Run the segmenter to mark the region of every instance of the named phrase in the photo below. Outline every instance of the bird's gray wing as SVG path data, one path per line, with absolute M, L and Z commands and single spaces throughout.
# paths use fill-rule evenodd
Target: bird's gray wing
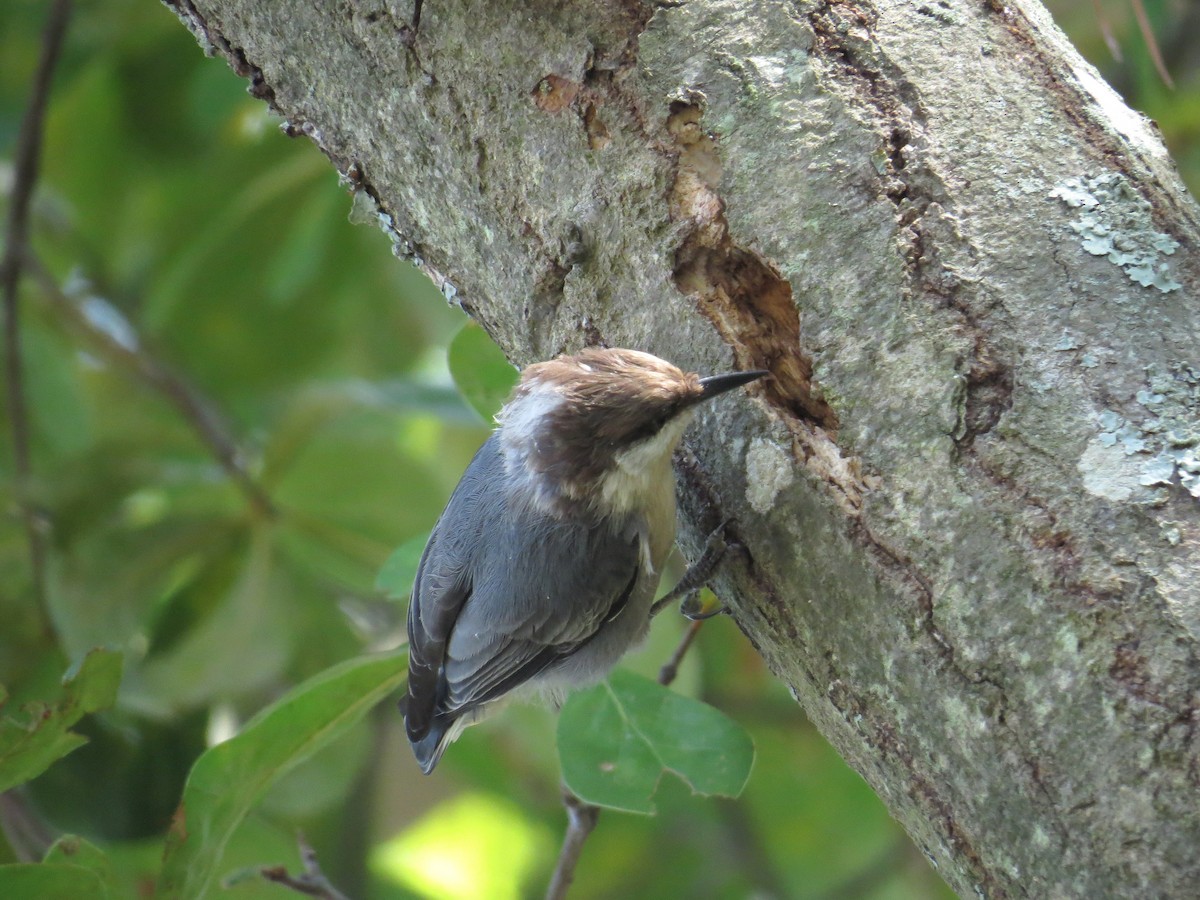
M 508 509 L 503 483 L 504 470 L 496 436 L 491 438 L 473 461 L 438 524 L 420 565 L 410 613 L 410 680 L 407 716 L 409 735 L 425 733 L 434 716 L 457 716 L 504 694 L 586 643 L 609 621 L 621 613 L 638 583 L 642 556 L 642 531 L 636 521 L 616 530 L 584 519 L 566 519 L 526 507 Z
M 447 647 L 444 669 L 447 691 L 443 706 L 446 711 L 464 711 L 506 693 L 582 647 L 607 623 L 621 614 L 638 585 L 641 567 L 640 535 L 635 528 L 616 531 L 584 521 L 566 522 L 550 514 L 527 512 L 508 521 L 504 541 L 489 546 L 491 557 L 477 574 L 472 594 L 464 605 Z
M 496 479 L 503 474 L 497 439 L 494 434 L 477 453 L 458 484 L 432 533 L 419 562 L 408 612 L 409 672 L 407 696 L 402 702 L 408 736 L 415 742 L 428 732 L 445 689 L 442 671 L 447 644 L 462 607 L 472 592 L 472 575 L 482 536 L 502 512 Z

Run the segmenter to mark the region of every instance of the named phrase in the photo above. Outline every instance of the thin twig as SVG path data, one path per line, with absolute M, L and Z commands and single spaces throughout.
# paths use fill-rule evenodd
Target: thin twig
M 658 679 L 659 683 L 668 687 L 677 677 L 679 666 L 703 624 L 706 619 L 699 619 L 691 621 L 679 644 L 668 660 L 660 669 Z
M 366 854 L 371 844 L 372 824 L 378 820 L 375 814 L 382 791 L 379 784 L 383 766 L 390 761 L 387 743 L 390 723 L 393 712 L 385 703 L 373 709 L 367 720 L 370 731 L 370 742 L 366 764 L 361 768 L 343 808 L 346 812 L 334 849 L 337 854 L 339 882 L 343 891 L 352 897 L 366 897 L 368 893 L 368 870 Z
M 19 862 L 40 862 L 56 839 L 54 832 L 28 801 L 25 791 L 21 788 L 15 788 L 0 794 L 0 830 Z
M 1141 0 L 1130 0 L 1139 29 L 1145 42 L 1155 69 L 1166 86 L 1171 89 L 1175 88 L 1174 82 L 1166 66 L 1152 28 Z
M 564 785 L 563 792 L 563 801 L 568 817 L 568 825 L 556 867 L 546 893 L 547 900 L 564 900 L 574 879 L 575 871 L 580 858 L 584 844 L 596 826 L 600 812 L 600 808 L 582 801 Z
M 224 422 L 211 403 L 181 376 L 152 356 L 138 339 L 121 341 L 108 331 L 96 325 L 79 304 L 67 294 L 37 257 L 27 253 L 27 265 L 47 298 L 59 314 L 109 359 L 122 365 L 167 399 L 189 424 L 247 500 L 257 516 L 268 519 L 276 514 L 270 497 L 242 466 L 240 453 Z
M 567 813 L 568 823 L 558 860 L 546 893 L 546 900 L 563 900 L 571 886 L 584 844 L 596 826 L 601 808 L 584 802 L 564 785 L 563 790 L 563 802 Z M 658 680 L 663 686 L 669 686 L 677 675 L 679 665 L 706 620 L 697 620 L 690 623 L 674 652 L 660 670 Z
M 29 208 L 38 174 L 44 118 L 53 72 L 56 66 L 71 9 L 71 0 L 56 0 L 49 13 L 43 35 L 42 50 L 17 140 L 12 188 L 6 226 L 4 255 L 0 265 L 0 283 L 3 295 L 5 362 L 8 410 L 13 443 L 15 494 L 26 533 L 35 599 L 43 618 L 43 630 L 48 639 L 54 640 L 54 628 L 46 606 L 45 557 L 41 518 L 31 498 L 30 431 L 24 391 L 19 322 L 18 286 L 29 235 Z
M 286 868 L 281 866 L 264 868 L 259 871 L 265 880 L 275 883 L 301 894 L 326 900 L 348 900 L 347 896 L 334 887 L 321 870 L 315 850 L 308 843 L 303 834 L 297 834 L 297 840 L 304 869 L 303 873 L 293 876 L 288 874 Z
M 1091 0 L 1093 10 L 1099 29 L 1107 47 L 1114 60 L 1118 63 L 1124 62 L 1120 46 L 1114 34 L 1109 20 L 1099 0 Z

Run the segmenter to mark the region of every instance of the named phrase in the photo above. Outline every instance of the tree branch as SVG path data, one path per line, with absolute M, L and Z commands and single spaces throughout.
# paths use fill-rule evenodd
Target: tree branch
M 747 810 L 746 805 L 730 798 L 717 798 L 715 802 L 719 820 L 725 837 L 725 844 L 737 862 L 738 867 L 757 888 L 753 895 L 768 898 L 783 898 L 789 895 L 787 884 L 775 866 L 751 817 Z
M 28 801 L 27 794 L 22 786 L 0 793 L 0 829 L 19 862 L 39 862 L 56 840 L 55 833 Z
M 844 882 L 833 887 L 818 895 L 818 900 L 851 900 L 870 895 L 879 889 L 883 883 L 893 876 L 908 855 L 913 852 L 911 843 L 901 837 L 894 841 L 871 862 Z
M 242 456 L 228 428 L 212 403 L 183 377 L 152 356 L 139 339 L 122 340 L 97 325 L 76 300 L 70 297 L 36 256 L 29 253 L 26 264 L 47 298 L 62 317 L 110 360 L 122 366 L 164 397 L 188 423 L 246 499 L 257 516 L 264 518 L 274 517 L 276 510 L 269 496 L 247 471 L 241 461 Z
M 31 498 L 30 430 L 25 398 L 19 327 L 18 287 L 29 234 L 29 209 L 38 174 L 44 117 L 53 73 L 57 63 L 71 8 L 71 0 L 56 0 L 49 13 L 44 31 L 41 54 L 17 140 L 12 191 L 6 224 L 4 257 L 0 265 L 0 289 L 3 295 L 5 362 L 7 401 L 13 445 L 15 493 L 26 533 L 35 599 L 43 618 L 43 631 L 48 638 L 54 639 L 54 627 L 46 606 L 45 555 L 43 524 Z
M 597 824 L 601 808 L 585 803 L 564 785 L 563 792 L 563 801 L 568 817 L 568 825 L 557 863 L 546 893 L 546 900 L 564 900 L 574 879 L 575 871 L 585 843 Z
M 275 883 L 301 894 L 326 900 L 349 900 L 346 896 L 331 884 L 320 868 L 315 850 L 308 843 L 303 834 L 297 834 L 297 840 L 305 872 L 294 876 L 289 875 L 284 866 L 262 868 L 259 872 L 265 880 Z

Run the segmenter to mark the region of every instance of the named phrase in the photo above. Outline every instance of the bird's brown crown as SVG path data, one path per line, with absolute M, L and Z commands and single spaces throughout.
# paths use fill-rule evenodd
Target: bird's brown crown
M 506 432 L 505 443 L 523 454 L 525 463 L 533 472 L 560 482 L 569 494 L 572 486 L 584 486 L 599 479 L 612 466 L 618 454 L 645 439 L 655 436 L 671 419 L 704 397 L 700 378 L 650 354 L 632 350 L 595 348 L 526 367 L 510 400 L 498 418 Z

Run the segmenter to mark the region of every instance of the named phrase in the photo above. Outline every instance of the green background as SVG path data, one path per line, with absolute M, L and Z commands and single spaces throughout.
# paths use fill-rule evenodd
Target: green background
M 31 491 L 48 542 L 45 607 L 35 602 L 24 530 L 17 514 L 7 411 L 0 464 L 0 680 L 10 696 L 0 715 L 25 722 L 27 701 L 55 701 L 63 673 L 95 645 L 122 652 L 125 666 L 114 706 L 74 726 L 89 741 L 29 783 L 16 800 L 53 833 L 76 832 L 108 855 L 116 896 L 135 896 L 158 879 L 164 840 L 188 773 L 198 756 L 303 680 L 368 651 L 397 647 L 407 598 L 375 581 L 386 559 L 403 544 L 382 584 L 402 579 L 458 477 L 487 431 L 485 417 L 514 375 L 483 336 L 414 269 L 396 260 L 378 229 L 351 224 L 351 196 L 309 141 L 290 139 L 223 63 L 207 59 L 168 9 L 144 0 L 97 0 L 77 4 L 53 90 L 33 220 L 34 249 L 65 295 L 65 304 L 26 278 L 20 296 L 34 473 Z M 678 781 L 663 781 L 654 818 L 606 812 L 584 853 L 574 897 L 928 898 L 949 893 L 862 781 L 825 744 L 729 619 L 707 624 L 681 673 L 677 689 L 713 703 L 751 731 L 758 757 L 740 801 L 697 799 Z M 305 830 L 331 879 L 352 897 L 515 897 L 539 894 L 553 864 L 563 827 L 551 715 L 519 706 L 466 733 L 430 779 L 418 774 L 392 703 L 385 702 L 275 784 L 230 835 L 219 871 L 274 864 L 298 867 L 294 831 Z M 1184 4 L 1145 2 L 1177 87 L 1167 88 L 1155 71 L 1129 5 L 1058 2 L 1059 21 L 1129 102 L 1155 118 L 1193 191 L 1200 176 L 1200 24 Z M 0 7 L 0 173 L 6 175 L 37 54 L 46 6 L 30 0 L 4 0 Z M 165 368 L 224 423 L 245 468 L 270 498 L 275 514 L 254 508 L 169 396 L 137 373 L 148 361 Z M 664 615 L 630 667 L 652 676 L 683 631 L 677 616 Z M 246 876 L 230 897 L 296 896 Z M 70 885 L 97 876 L 55 858 L 52 875 Z M 303 728 L 284 705 L 270 724 Z M 0 838 L 0 863 L 15 862 L 14 848 Z M 1100 22 L 1110 31 L 1121 60 L 1107 48 Z

